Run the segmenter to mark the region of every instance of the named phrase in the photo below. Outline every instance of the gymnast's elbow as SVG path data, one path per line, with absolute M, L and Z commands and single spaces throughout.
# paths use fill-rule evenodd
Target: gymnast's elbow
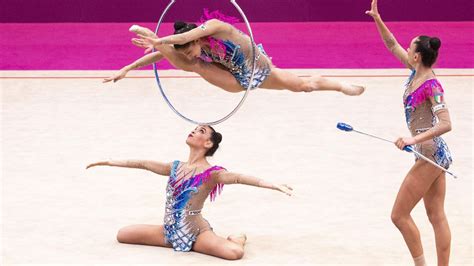
M 447 121 L 445 127 L 445 131 L 446 129 L 445 133 L 450 132 L 452 129 L 452 125 L 450 121 Z
M 437 125 L 438 129 L 438 133 L 437 135 L 439 136 L 451 131 L 452 130 L 452 126 L 450 121 L 443 121 Z

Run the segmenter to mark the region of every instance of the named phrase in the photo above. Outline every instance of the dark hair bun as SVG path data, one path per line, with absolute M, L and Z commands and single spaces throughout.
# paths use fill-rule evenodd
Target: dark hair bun
M 219 147 L 219 144 L 222 140 L 222 134 L 216 131 L 215 130 L 212 126 L 207 126 L 212 130 L 211 133 L 210 139 L 213 144 L 213 146 L 206 152 L 205 156 L 213 156 L 216 151 Z
M 416 48 L 415 52 L 420 53 L 423 65 L 427 67 L 432 67 L 432 65 L 436 62 L 438 55 L 438 51 L 441 45 L 441 42 L 439 38 L 435 37 L 431 37 L 424 35 L 420 35 L 415 42 L 416 46 Z
M 181 21 L 176 21 L 174 24 L 174 34 L 180 34 L 191 30 L 197 27 L 197 25 L 193 23 L 188 23 Z M 187 44 L 183 45 L 175 45 L 175 48 L 184 48 Z
M 219 132 L 215 132 L 215 141 L 216 143 L 214 144 L 220 144 L 222 140 L 222 136 Z
M 440 39 L 436 37 L 432 37 L 431 39 L 430 37 L 429 43 L 432 49 L 436 51 L 438 51 L 441 45 L 441 41 Z
M 186 23 L 182 21 L 176 21 L 174 24 L 174 30 L 177 31 L 187 26 L 187 23 Z

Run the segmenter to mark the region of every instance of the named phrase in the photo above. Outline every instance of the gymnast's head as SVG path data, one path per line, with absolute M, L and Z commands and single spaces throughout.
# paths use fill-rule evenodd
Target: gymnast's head
M 186 140 L 186 144 L 192 149 L 201 150 L 205 151 L 205 156 L 213 156 L 216 151 L 219 147 L 219 145 L 222 140 L 222 135 L 218 132 L 212 127 L 208 125 L 199 125 L 189 134 Z
M 410 65 L 414 66 L 421 63 L 424 66 L 430 68 L 433 66 L 437 59 L 438 55 L 438 51 L 441 45 L 441 40 L 436 37 L 431 37 L 422 35 L 415 38 L 412 41 L 409 48 L 407 49 L 408 55 L 408 61 Z
M 181 53 L 190 59 L 200 57 L 201 53 L 201 41 L 199 40 L 195 40 L 184 44 L 175 44 L 174 47 L 177 51 Z M 187 23 L 180 21 L 178 21 L 174 23 L 174 34 L 179 34 L 190 31 L 191 30 L 197 27 L 197 25 L 193 23 Z

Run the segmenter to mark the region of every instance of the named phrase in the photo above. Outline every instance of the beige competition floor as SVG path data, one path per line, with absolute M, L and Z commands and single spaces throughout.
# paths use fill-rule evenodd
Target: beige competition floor
M 168 107 L 159 93 L 150 71 L 138 71 L 131 74 L 139 78 L 129 78 L 114 84 L 101 84 L 100 78 L 113 72 L 82 71 L 78 72 L 0 72 L 1 97 L 2 191 L 2 265 L 27 264 L 164 264 L 249 265 L 253 264 L 376 265 L 411 265 L 411 258 L 400 234 L 390 221 L 391 208 L 400 184 L 413 161 L 412 155 L 399 151 L 392 145 L 352 133 L 339 132 L 335 127 L 337 122 L 342 121 L 352 124 L 355 128 L 392 139 L 407 133 L 401 101 L 407 71 L 394 69 L 382 70 L 293 70 L 299 74 L 337 75 L 336 79 L 368 85 L 366 93 L 360 97 L 349 97 L 333 93 L 296 94 L 289 92 L 261 90 L 252 91 L 243 106 L 236 115 L 216 127 L 224 136 L 222 147 L 211 161 L 232 171 L 251 174 L 275 182 L 290 183 L 296 194 L 291 198 L 279 193 L 240 185 L 227 186 L 216 202 L 206 204 L 204 214 L 219 235 L 245 232 L 248 237 L 245 256 L 240 262 L 230 262 L 197 253 L 179 253 L 165 248 L 119 244 L 115 239 L 116 231 L 124 226 L 137 223 L 161 224 L 164 208 L 166 178 L 145 171 L 119 168 L 99 168 L 84 170 L 88 163 L 107 158 L 121 159 L 186 160 L 188 150 L 184 140 L 194 126 L 176 116 Z M 455 70 L 441 69 L 438 75 L 445 88 L 454 129 L 445 136 L 455 159 L 452 169 L 460 179 L 447 178 L 446 209 L 452 232 L 452 265 L 473 265 L 473 223 L 472 138 L 474 73 L 472 69 Z M 208 86 L 198 78 L 182 78 L 183 72 L 163 71 L 164 81 L 173 101 L 196 118 L 210 118 L 225 111 L 238 101 L 239 94 L 229 94 Z M 428 264 L 436 264 L 434 236 L 421 202 L 412 213 L 420 229 Z

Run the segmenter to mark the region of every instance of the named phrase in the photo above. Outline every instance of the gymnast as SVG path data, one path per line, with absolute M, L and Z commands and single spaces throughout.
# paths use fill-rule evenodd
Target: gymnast
M 446 143 L 440 136 L 451 130 L 451 122 L 444 96 L 444 91 L 433 70 L 433 66 L 437 59 L 441 41 L 438 37 L 418 36 L 412 40 L 408 49 L 404 50 L 383 22 L 377 8 L 377 0 L 372 0 L 371 10 L 365 13 L 373 17 L 379 32 L 388 50 L 408 68 L 412 71 L 405 88 L 403 99 L 407 124 L 412 136 L 398 138 L 394 143 L 400 150 L 409 145 L 414 145 L 417 151 L 443 167 L 447 169 L 452 162 L 452 158 Z M 404 179 L 399 191 L 393 207 L 391 216 L 393 222 L 402 234 L 416 265 L 426 265 L 419 231 L 410 214 L 419 201 L 423 199 L 425 208 L 429 219 L 433 227 L 435 235 L 438 265 L 449 265 L 451 235 L 449 226 L 444 209 L 444 203 L 446 191 L 446 183 L 445 172 L 417 157 L 415 163 Z
M 187 136 L 186 143 L 190 149 L 189 157 L 186 162 L 176 161 L 168 163 L 140 160 L 134 160 L 116 161 L 112 160 L 93 163 L 87 166 L 87 168 L 98 166 L 112 166 L 143 169 L 151 171 L 159 175 L 169 176 L 166 191 L 166 200 L 164 220 L 164 225 L 131 225 L 120 229 L 117 235 L 117 240 L 121 243 L 149 245 L 172 248 L 176 251 L 186 252 L 191 250 L 229 260 L 239 260 L 244 254 L 244 246 L 247 238 L 245 234 L 233 235 L 224 238 L 216 235 L 207 221 L 203 217 L 201 213 L 205 200 L 209 195 L 212 202 L 222 190 L 224 184 L 242 184 L 279 191 L 291 196 L 293 188 L 284 184 L 280 185 L 270 183 L 255 177 L 229 172 L 220 166 L 211 166 L 206 159 L 207 156 L 212 156 L 218 148 L 223 136 L 210 126 L 199 125 Z
M 165 57 L 174 67 L 185 71 L 197 73 L 208 82 L 229 92 L 235 93 L 240 92 L 248 88 L 252 71 L 252 64 L 253 58 L 251 38 L 236 28 L 232 24 L 236 22 L 236 18 L 226 16 L 218 11 L 209 12 L 205 10 L 200 25 L 178 21 L 174 23 L 174 35 L 159 38 L 149 29 L 135 25 L 129 29 L 140 37 L 132 39 L 133 44 L 146 50 L 147 55 L 124 67 L 111 77 L 104 79 L 104 82 L 117 81 L 125 77 L 128 71 L 159 61 Z M 260 88 L 281 90 L 285 89 L 295 92 L 335 91 L 350 95 L 358 95 L 363 94 L 365 87 L 346 84 L 317 76 L 313 76 L 308 79 L 304 79 L 288 71 L 275 67 L 272 63 L 270 58 L 263 49 L 263 45 L 255 45 L 256 65 L 254 78 L 250 88 Z M 295 49 L 298 49 L 297 40 L 295 40 Z M 157 50 L 151 53 L 153 49 Z

